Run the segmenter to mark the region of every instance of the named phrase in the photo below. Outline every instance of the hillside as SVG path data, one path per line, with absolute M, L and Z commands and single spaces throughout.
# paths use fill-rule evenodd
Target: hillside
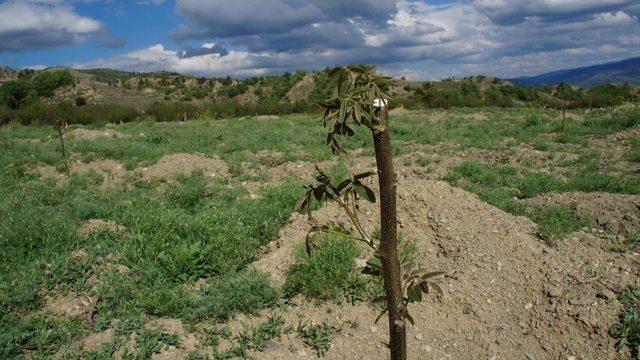
M 530 77 L 521 77 L 508 80 L 517 85 L 535 86 L 537 87 L 548 86 L 553 86 L 562 83 L 568 83 L 582 87 L 590 87 L 595 85 L 608 84 L 622 84 L 627 83 L 636 85 L 640 85 L 640 57 L 636 57 L 614 62 L 604 64 L 572 69 L 562 70 L 546 73 Z
M 51 122 L 54 118 L 63 120 L 69 124 L 82 124 L 132 121 L 149 118 L 159 121 L 174 121 L 208 116 L 224 118 L 252 115 L 281 115 L 293 113 L 317 113 L 319 109 L 317 103 L 331 97 L 337 84 L 337 79 L 330 77 L 330 69 L 316 72 L 299 71 L 278 76 L 266 76 L 241 79 L 226 78 L 206 78 L 167 72 L 138 73 L 107 69 L 73 69 L 57 67 L 41 70 L 15 70 L 3 68 L 0 74 L 0 123 L 17 122 L 25 124 Z M 502 79 L 483 76 L 451 78 L 438 81 L 422 82 L 396 78 L 387 80 L 382 86 L 392 100 L 391 108 L 411 109 L 490 106 L 505 107 L 522 107 L 561 108 L 560 96 L 567 96 L 569 108 L 606 107 L 639 100 L 640 94 L 637 87 L 626 85 L 603 85 L 585 89 L 574 87 L 568 92 L 557 87 L 536 88 L 514 84 Z

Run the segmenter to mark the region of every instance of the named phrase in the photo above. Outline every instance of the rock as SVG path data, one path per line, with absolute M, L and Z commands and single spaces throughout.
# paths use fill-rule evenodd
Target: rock
M 562 288 L 554 286 L 550 286 L 547 291 L 547 295 L 552 298 L 558 298 L 562 296 L 564 292 Z
M 425 340 L 424 339 L 422 334 L 416 334 L 415 336 L 416 340 L 421 341 Z
M 536 358 L 534 354 L 530 353 L 525 353 L 525 356 L 527 360 L 536 360 Z
M 555 254 L 556 252 L 556 250 L 552 248 L 546 247 L 548 248 L 544 248 L 543 251 L 546 254 Z
M 583 306 L 588 305 L 592 302 L 591 301 L 583 299 L 570 299 L 569 302 L 570 305 L 579 306 Z
M 533 304 L 530 302 L 526 304 L 524 308 L 527 310 L 531 310 L 533 308 Z
M 599 291 L 598 291 L 596 296 L 599 298 L 605 299 L 608 300 L 612 300 L 617 298 L 617 295 L 612 291 L 606 288 L 604 288 Z

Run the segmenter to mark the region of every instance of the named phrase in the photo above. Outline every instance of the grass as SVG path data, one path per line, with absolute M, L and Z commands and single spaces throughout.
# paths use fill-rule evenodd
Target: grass
M 636 285 L 630 285 L 625 292 L 620 295 L 619 300 L 623 303 L 624 308 L 619 317 L 620 324 L 613 328 L 612 335 L 619 339 L 617 345 L 618 349 L 628 348 L 631 354 L 631 359 L 638 359 L 640 355 L 640 288 Z
M 142 329 L 143 316 L 169 316 L 191 323 L 204 321 L 223 322 L 238 312 L 251 313 L 279 304 L 284 292 L 270 284 L 265 274 L 248 270 L 248 265 L 259 256 L 261 248 L 285 225 L 302 190 L 298 179 L 290 178 L 280 184 L 262 188 L 254 199 L 242 185 L 243 181 L 268 181 L 268 175 L 245 173 L 245 169 L 277 165 L 253 154 L 260 151 L 280 154 L 277 161 L 323 161 L 334 157 L 324 142 L 325 134 L 318 119 L 296 114 L 269 122 L 246 118 L 223 120 L 202 119 L 185 124 L 144 121 L 119 125 L 116 130 L 129 136 L 91 140 L 66 139 L 71 161 L 117 160 L 130 170 L 154 164 L 164 155 L 183 152 L 217 156 L 226 162 L 231 174 L 227 179 L 211 178 L 197 172 L 170 183 L 137 180 L 110 188 L 101 187 L 101 174 L 72 175 L 66 183 L 41 179 L 30 170 L 35 164 L 47 164 L 61 169 L 63 163 L 54 127 L 13 125 L 3 129 L 0 156 L 0 247 L 0 325 L 0 358 L 16 358 L 27 352 L 38 358 L 74 353 L 73 344 L 88 333 L 107 329 L 114 319 L 125 325 L 122 332 Z M 451 109 L 443 119 L 441 112 L 429 111 L 393 117 L 394 154 L 399 155 L 417 151 L 423 154 L 409 165 L 432 168 L 440 165 L 432 159 L 481 150 L 504 154 L 507 162 L 514 149 L 535 149 L 543 152 L 582 154 L 561 163 L 506 164 L 504 160 L 466 161 L 453 168 L 446 180 L 479 195 L 483 200 L 512 213 L 527 216 L 538 223 L 541 237 L 554 240 L 591 223 L 563 207 L 524 207 L 519 200 L 551 192 L 596 191 L 640 194 L 640 179 L 629 164 L 637 164 L 640 142 L 634 138 L 622 165 L 593 141 L 636 125 L 637 110 L 597 110 L 580 120 L 569 117 L 564 134 L 560 134 L 556 110 L 483 108 L 481 121 L 476 118 L 477 109 Z M 352 243 L 328 239 L 311 258 L 299 253 L 295 268 L 289 275 L 287 292 L 301 292 L 314 299 L 350 300 L 363 296 L 369 285 L 355 270 L 354 257 L 359 253 Z M 83 321 L 60 318 L 43 310 L 45 295 L 69 292 L 82 293 L 95 290 L 100 298 L 91 326 Z M 76 230 L 90 219 L 112 220 L 125 228 L 120 232 L 99 231 L 83 236 Z M 362 156 L 372 156 L 371 135 L 362 130 L 344 144 L 347 149 L 363 149 Z M 146 347 L 151 351 L 165 343 L 161 336 L 149 335 Z M 125 345 L 119 340 L 107 346 L 102 358 Z M 71 261 L 71 253 L 80 249 L 88 254 L 83 261 Z M 327 171 L 339 174 L 347 173 L 343 160 Z M 95 289 L 86 280 L 93 275 L 98 281 Z M 129 273 L 118 273 L 117 266 L 127 266 Z M 565 176 L 552 175 L 560 168 Z
M 300 292 L 309 298 L 341 300 L 347 298 L 359 297 L 366 287 L 366 283 L 361 277 L 356 268 L 355 258 L 359 252 L 353 240 L 325 235 L 317 235 L 313 241 L 321 246 L 310 255 L 307 254 L 305 248 L 301 246 L 296 249 L 295 256 L 295 262 L 287 275 L 287 283 L 285 288 L 288 293 Z
M 331 339 L 334 334 L 338 333 L 342 330 L 341 327 L 330 324 L 331 323 L 324 322 L 320 324 L 311 324 L 307 322 L 301 322 L 297 328 L 298 335 L 303 339 L 304 344 L 314 349 L 319 357 L 323 357 L 326 352 L 330 350 L 331 344 Z

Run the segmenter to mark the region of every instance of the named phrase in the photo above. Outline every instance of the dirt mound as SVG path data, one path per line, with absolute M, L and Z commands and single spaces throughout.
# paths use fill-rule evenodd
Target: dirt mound
M 100 219 L 90 219 L 80 227 L 79 232 L 82 236 L 86 236 L 96 231 L 101 230 L 105 230 L 109 232 L 120 232 L 126 229 L 124 226 L 120 225 L 113 221 L 109 220 L 105 221 Z
M 153 179 L 157 179 L 165 181 L 172 179 L 175 174 L 182 174 L 189 175 L 197 170 L 201 170 L 205 176 L 212 177 L 224 177 L 228 176 L 228 171 L 226 163 L 217 157 L 208 158 L 199 154 L 177 153 L 163 156 L 155 165 L 146 168 L 142 168 L 142 177 L 147 180 Z
M 79 128 L 77 129 L 73 129 L 65 133 L 65 137 L 70 137 L 75 139 L 86 140 L 94 140 L 100 138 L 107 137 L 112 138 L 123 137 L 127 137 L 128 135 L 117 131 L 112 129 L 92 130 Z
M 634 195 L 602 193 L 567 192 L 569 193 L 561 193 L 545 194 L 534 198 L 523 200 L 524 203 L 531 205 L 557 205 L 568 207 L 578 216 L 587 216 L 593 220 L 597 226 L 617 234 L 623 235 L 636 234 L 640 233 L 640 195 Z
M 254 117 L 257 120 L 277 120 L 281 118 L 277 115 L 258 115 Z
M 423 266 L 429 269 L 448 271 L 441 285 L 446 295 L 439 300 L 432 298 L 410 308 L 417 325 L 409 327 L 409 349 L 411 358 L 467 358 L 544 359 L 548 358 L 615 359 L 614 340 L 608 336 L 608 328 L 615 323 L 621 307 L 615 296 L 629 283 L 637 280 L 637 256 L 603 251 L 597 239 L 585 234 L 578 234 L 562 242 L 557 250 L 548 248 L 535 235 L 536 225 L 526 218 L 513 216 L 481 201 L 476 196 L 443 182 L 407 178 L 400 179 L 398 192 L 399 230 L 416 243 Z M 384 319 L 373 325 L 379 310 L 362 303 L 353 305 L 316 304 L 306 303 L 286 309 L 284 317 L 295 324 L 298 318 L 342 324 L 349 321 L 358 321 L 360 328 L 346 328 L 334 337 L 332 349 L 326 354 L 329 359 L 357 358 L 384 359 L 389 355 L 382 343 L 386 341 L 387 327 Z M 291 258 L 292 247 L 302 242 L 309 226 L 303 216 L 293 215 L 290 222 L 268 248 L 266 255 L 255 263 L 254 267 L 271 273 L 275 280 L 282 281 Z M 312 358 L 316 355 L 304 346 L 298 337 L 286 337 L 279 345 L 256 354 L 256 358 L 273 359 Z M 328 221 L 341 222 L 343 217 L 335 206 L 327 205 L 313 214 L 321 222 Z M 364 225 L 370 232 L 374 229 L 379 215 L 376 205 L 363 204 Z
M 59 295 L 48 297 L 46 301 L 45 310 L 49 311 L 60 316 L 79 318 L 91 323 L 97 300 L 97 296 L 92 296 L 85 294 L 78 294 L 72 291 L 64 295 Z
M 108 160 L 98 160 L 85 163 L 78 161 L 71 164 L 70 169 L 71 173 L 75 173 L 83 175 L 91 172 L 95 172 L 102 175 L 102 185 L 105 187 L 112 187 L 121 183 L 126 179 L 127 171 L 121 163 L 117 161 L 106 159 Z
M 122 183 L 126 179 L 127 171 L 121 163 L 113 160 L 98 160 L 84 163 L 79 160 L 70 164 L 70 174 L 76 174 L 85 175 L 91 172 L 99 173 L 102 177 L 102 186 L 107 187 L 112 187 Z M 33 167 L 31 170 L 41 178 L 54 178 L 58 184 L 64 183 L 68 180 L 64 173 L 60 172 L 57 168 L 53 166 L 40 164 Z

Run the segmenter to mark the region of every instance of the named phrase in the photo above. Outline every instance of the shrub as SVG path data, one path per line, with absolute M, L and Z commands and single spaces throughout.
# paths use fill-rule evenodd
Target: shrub
M 63 86 L 74 85 L 75 83 L 75 79 L 68 70 L 55 70 L 53 71 L 43 71 L 36 74 L 32 79 L 32 85 L 34 90 L 38 96 L 48 97 L 52 96 L 55 90 Z

